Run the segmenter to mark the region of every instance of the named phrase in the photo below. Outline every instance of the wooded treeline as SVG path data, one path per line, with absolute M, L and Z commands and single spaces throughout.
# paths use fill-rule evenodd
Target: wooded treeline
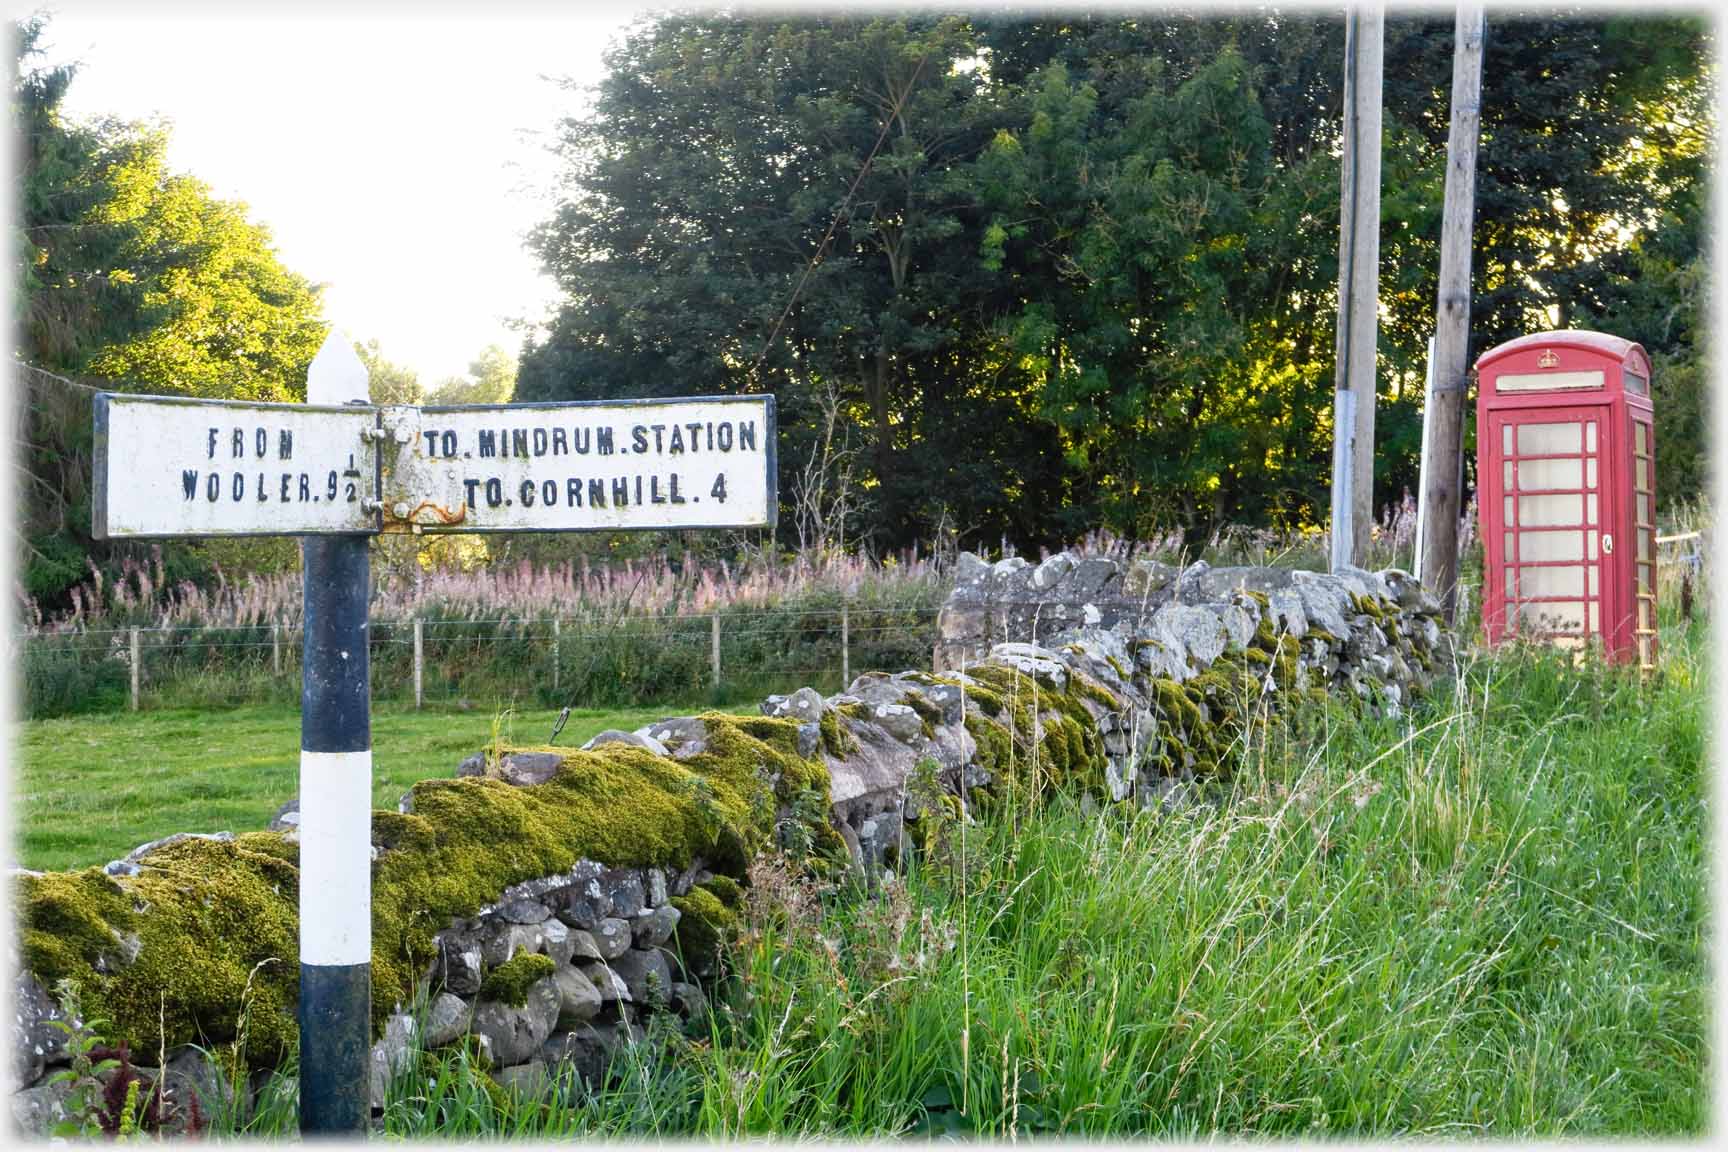
M 16 38 L 12 109 L 18 139 L 18 217 L 15 224 L 16 355 L 11 382 L 19 394 L 13 442 L 23 503 L 16 534 L 22 592 L 51 609 L 63 605 L 69 588 L 153 551 L 144 545 L 91 540 L 91 395 L 93 388 L 282 402 L 303 400 L 307 368 L 328 332 L 319 287 L 281 263 L 268 230 L 250 219 L 245 203 L 217 199 L 197 177 L 170 168 L 168 126 L 111 117 L 85 123 L 63 113 L 76 66 L 46 63 L 42 46 L 50 22 L 38 17 L 11 27 Z M 423 387 L 413 371 L 390 362 L 373 340 L 359 350 L 370 371 L 372 397 L 379 402 L 506 402 L 514 385 L 515 357 L 499 348 L 485 349 L 466 374 Z M 166 543 L 156 565 L 171 581 L 219 582 L 221 571 L 277 570 L 296 563 L 296 541 L 269 539 Z
M 614 49 L 591 116 L 564 124 L 564 202 L 532 240 L 566 296 L 554 325 L 523 350 L 520 400 L 773 391 L 780 401 L 784 493 L 796 502 L 834 405 L 851 454 L 853 532 L 889 548 L 954 528 L 970 543 L 1048 544 L 1102 524 L 1131 535 L 1180 528 L 1195 538 L 1226 522 L 1294 527 L 1324 523 L 1330 462 L 1343 50 L 1342 20 L 1268 10 L 1227 15 L 1146 14 L 817 17 L 674 15 L 643 21 Z M 1662 495 L 1683 500 L 1699 492 L 1703 193 L 1711 113 L 1705 26 L 1697 20 L 1625 18 L 1590 11 L 1523 16 L 1495 11 L 1490 20 L 1483 90 L 1471 355 L 1528 330 L 1601 327 L 1643 342 L 1657 360 Z M 1387 20 L 1377 502 L 1414 488 L 1423 370 L 1434 311 L 1453 37 L 1450 13 Z
M 590 115 L 561 125 L 561 205 L 530 240 L 563 294 L 557 318 L 521 350 L 518 401 L 774 391 L 780 403 L 781 546 L 861 541 L 879 552 L 935 538 L 972 547 L 1051 545 L 1102 525 L 1131 536 L 1180 529 L 1195 539 L 1224 523 L 1296 528 L 1324 523 L 1330 463 L 1343 31 L 1340 19 L 1268 10 L 1222 15 L 663 15 L 640 20 L 613 49 Z M 279 262 L 264 228 L 165 161 L 166 128 L 118 121 L 71 123 L 60 110 L 72 70 L 40 61 L 40 20 L 22 26 L 12 108 L 22 136 L 16 249 L 24 592 L 48 604 L 128 551 L 89 540 L 88 393 L 69 383 L 209 396 L 294 400 L 325 329 L 317 287 Z M 1475 236 L 1472 352 L 1550 325 L 1602 328 L 1643 342 L 1655 357 L 1661 497 L 1688 500 L 1702 484 L 1704 189 L 1714 125 L 1706 25 L 1697 19 L 1494 11 L 1489 22 Z M 1390 18 L 1386 46 L 1377 502 L 1414 488 L 1426 339 L 1432 329 L 1452 49 L 1450 15 Z M 376 395 L 473 401 L 510 397 L 510 357 L 489 349 L 462 379 L 427 389 L 369 344 Z M 167 548 L 169 579 L 211 577 L 217 548 L 229 570 L 294 563 L 291 540 Z M 575 551 L 595 542 L 560 537 L 534 546 Z

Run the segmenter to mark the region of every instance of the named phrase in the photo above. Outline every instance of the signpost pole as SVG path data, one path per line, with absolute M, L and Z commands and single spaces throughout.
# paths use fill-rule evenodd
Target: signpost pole
M 368 1067 L 370 1040 L 370 851 L 371 773 L 368 646 L 369 550 L 366 535 L 304 536 L 304 625 L 300 799 L 300 1127 L 305 1136 L 351 1136 L 363 1134 L 370 1111 Z M 308 402 L 335 404 L 367 400 L 367 374 L 351 346 L 332 333 L 309 369 Z

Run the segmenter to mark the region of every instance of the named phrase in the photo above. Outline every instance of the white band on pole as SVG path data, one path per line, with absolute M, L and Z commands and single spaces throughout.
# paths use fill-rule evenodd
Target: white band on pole
M 372 751 L 342 752 L 302 751 L 300 771 L 300 961 L 316 965 L 348 965 L 370 963 L 371 770 Z

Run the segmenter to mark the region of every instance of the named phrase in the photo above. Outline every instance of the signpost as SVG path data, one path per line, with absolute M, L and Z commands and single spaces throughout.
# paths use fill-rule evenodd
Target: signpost
M 96 397 L 94 531 L 98 538 L 275 535 L 302 536 L 305 624 L 300 782 L 300 994 L 301 1128 L 308 1136 L 362 1133 L 368 1114 L 371 757 L 368 676 L 368 537 L 384 533 L 615 531 L 769 526 L 777 512 L 774 401 L 772 395 L 455 407 L 371 406 L 365 369 L 350 344 L 332 331 L 309 369 L 306 406 L 102 393 Z

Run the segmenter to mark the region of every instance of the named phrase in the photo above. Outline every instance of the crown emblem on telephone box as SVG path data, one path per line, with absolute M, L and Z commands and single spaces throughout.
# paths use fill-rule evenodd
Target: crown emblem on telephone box
M 1541 354 L 1538 360 L 1538 367 L 1545 369 L 1554 368 L 1558 366 L 1560 362 L 1557 352 L 1551 349 L 1547 349 Z

